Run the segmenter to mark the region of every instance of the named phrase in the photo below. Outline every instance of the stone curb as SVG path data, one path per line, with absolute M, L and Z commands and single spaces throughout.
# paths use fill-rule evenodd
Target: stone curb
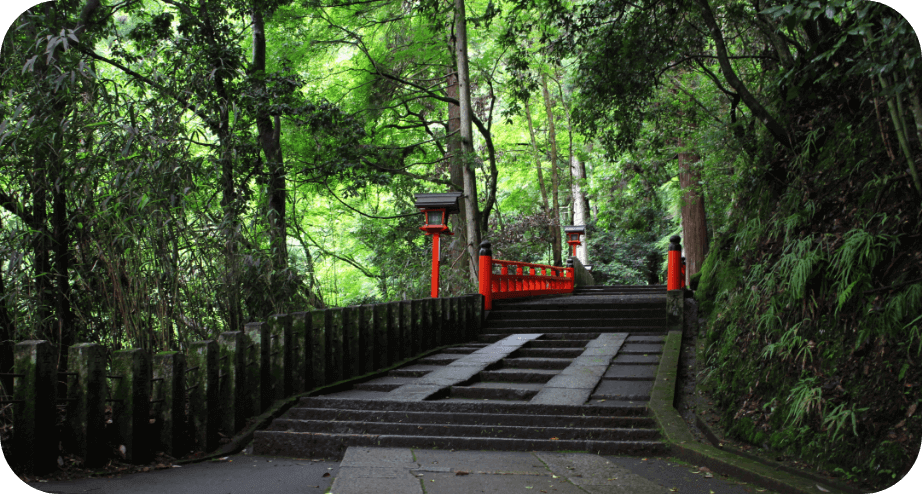
M 789 471 L 782 470 L 779 466 L 772 466 L 719 449 L 709 444 L 700 443 L 695 440 L 687 425 L 674 407 L 676 380 L 682 336 L 682 331 L 670 331 L 667 335 L 648 406 L 657 422 L 670 452 L 673 456 L 696 465 L 705 466 L 714 472 L 728 475 L 786 494 L 815 494 L 821 492 L 815 480 L 796 476 Z M 845 494 L 842 490 L 827 484 L 822 484 L 823 489 L 830 493 Z
M 355 384 L 376 378 L 390 371 L 454 346 L 458 346 L 460 344 L 451 344 L 435 348 L 382 369 L 373 372 L 334 383 L 300 394 L 276 401 L 267 411 L 256 417 L 252 423 L 236 435 L 226 444 L 214 451 L 200 457 L 180 459 L 173 462 L 178 465 L 189 464 L 212 460 L 239 453 L 252 441 L 256 431 L 267 428 L 274 419 L 279 417 L 297 403 L 302 398 L 320 395 L 344 390 Z

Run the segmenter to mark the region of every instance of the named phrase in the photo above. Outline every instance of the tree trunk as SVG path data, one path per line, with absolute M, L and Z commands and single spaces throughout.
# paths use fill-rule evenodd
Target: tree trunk
M 267 198 L 268 219 L 274 269 L 279 272 L 288 268 L 286 201 L 287 197 L 284 164 L 280 140 L 281 126 L 280 118 L 270 116 L 263 105 L 257 105 L 256 112 L 256 122 L 259 139 L 266 161 L 266 167 L 268 171 Z M 266 88 L 261 78 L 265 76 L 266 64 L 266 42 L 262 12 L 255 7 L 252 18 L 253 63 L 251 73 L 257 77 L 259 88 L 265 92 Z
M 464 191 L 464 182 L 462 162 L 462 148 L 460 134 L 461 125 L 460 106 L 448 103 L 448 141 L 447 145 L 450 180 L 455 190 Z M 458 236 L 449 245 L 447 254 L 451 260 L 458 259 L 458 265 L 470 270 L 471 262 L 467 239 L 468 235 L 467 228 L 467 210 L 464 206 L 465 202 L 462 198 L 459 214 L 452 216 L 453 231 Z M 447 96 L 456 100 L 460 101 L 457 71 L 457 67 L 449 67 L 447 77 Z M 458 41 L 453 38 L 453 45 Z M 462 247 L 459 249 L 454 247 L 458 245 Z
M 13 352 L 13 339 L 16 335 L 13 325 L 13 321 L 8 309 L 3 274 L 2 266 L 0 266 L 0 373 L 11 373 L 13 368 L 14 361 Z M 3 377 L 0 381 L 4 393 L 11 396 L 13 389 L 13 377 Z M 0 214 L 0 231 L 3 227 L 2 221 L 3 217 Z
M 464 201 L 463 207 L 466 213 L 467 244 L 470 257 L 471 281 L 477 283 L 477 264 L 475 260 L 478 259 L 480 239 L 477 193 L 474 164 L 475 160 L 472 137 L 472 110 L 470 100 L 470 83 L 468 63 L 466 22 L 464 0 L 455 0 L 455 29 L 456 37 L 455 50 L 456 56 L 459 92 L 461 153 Z
M 681 211 L 683 234 L 682 243 L 686 259 L 686 285 L 690 282 L 691 276 L 699 272 L 708 252 L 707 226 L 704 203 L 704 198 L 700 188 L 700 172 L 694 167 L 699 159 L 696 153 L 682 150 L 678 154 L 679 176 L 680 187 L 683 192 Z M 683 142 L 679 139 L 680 148 Z
M 577 156 L 571 153 L 570 171 L 572 180 L 571 187 L 573 210 L 573 225 L 586 225 L 589 221 L 588 209 L 586 204 L 585 195 L 582 189 L 581 181 L 585 179 L 585 170 Z M 577 256 L 584 265 L 588 263 L 588 252 L 585 238 L 581 245 L 577 249 Z
M 542 89 L 546 108 L 548 123 L 548 139 L 550 147 L 551 174 L 552 188 L 552 209 L 550 219 L 550 226 L 553 231 L 552 236 L 553 264 L 556 266 L 562 266 L 562 245 L 559 215 L 559 182 L 557 170 L 557 163 L 558 157 L 556 141 L 556 135 L 552 108 L 553 104 L 547 88 L 547 78 L 545 74 L 542 74 Z
M 541 164 L 540 154 L 537 146 L 529 102 L 526 102 L 525 107 L 526 117 L 529 130 L 531 144 L 535 161 L 536 170 L 541 198 L 542 209 L 547 218 L 552 218 L 547 192 Z M 551 247 L 553 250 L 553 241 L 555 229 L 552 225 L 548 225 L 548 233 L 551 243 Z

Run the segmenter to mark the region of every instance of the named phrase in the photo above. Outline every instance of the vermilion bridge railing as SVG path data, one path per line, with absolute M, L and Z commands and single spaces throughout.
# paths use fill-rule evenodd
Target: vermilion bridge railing
M 545 295 L 572 293 L 574 289 L 574 269 L 554 266 L 492 259 L 491 243 L 484 241 L 481 245 L 479 264 L 479 291 L 484 297 L 484 310 L 492 310 L 492 300 Z

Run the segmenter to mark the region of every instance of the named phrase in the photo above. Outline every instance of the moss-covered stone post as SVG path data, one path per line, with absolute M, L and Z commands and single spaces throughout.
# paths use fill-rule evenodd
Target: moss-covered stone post
M 104 434 L 105 420 L 106 376 L 106 348 L 96 343 L 78 343 L 68 348 L 68 365 L 72 374 L 68 375 L 68 406 L 66 419 L 69 448 L 82 458 L 86 467 L 95 467 L 104 464 L 106 454 Z
M 213 340 L 192 342 L 187 357 L 189 366 L 187 370 L 189 377 L 188 383 L 189 409 L 190 420 L 193 430 L 191 436 L 195 451 L 210 451 L 217 446 L 218 430 L 220 419 L 220 411 L 218 407 L 218 344 Z
M 219 407 L 221 411 L 221 428 L 226 436 L 232 435 L 244 427 L 249 405 L 247 401 L 246 360 L 248 342 L 245 333 L 238 331 L 221 333 L 217 341 L 219 349 L 219 380 L 220 384 L 219 399 Z
M 450 314 L 452 323 L 456 336 L 456 343 L 459 343 L 463 341 L 467 341 L 466 330 L 463 319 L 463 312 L 461 309 L 460 298 L 456 297 L 448 299 L 450 307 Z
M 270 387 L 272 400 L 281 400 L 291 395 L 292 384 L 291 367 L 291 317 L 286 314 L 277 314 L 269 317 L 268 324 L 270 336 Z
M 47 340 L 29 340 L 14 345 L 14 374 L 23 374 L 14 385 L 13 398 L 16 402 L 14 408 L 14 421 L 13 456 L 23 472 L 29 474 L 47 472 L 57 467 L 56 462 L 58 451 L 55 423 L 56 419 L 56 350 Z
M 410 328 L 410 346 L 412 355 L 419 355 L 424 349 L 424 345 L 422 339 L 422 335 L 425 327 L 424 324 L 424 305 L 422 300 L 411 300 L 411 308 L 412 320 Z
M 463 333 L 467 341 L 475 340 L 473 325 L 473 321 L 472 298 L 468 296 L 459 297 L 459 319 L 463 324 Z
M 684 326 L 684 289 L 667 290 L 666 304 L 667 318 L 667 331 L 682 331 Z
M 307 381 L 311 366 L 311 355 L 309 343 L 309 338 L 312 319 L 309 312 L 296 312 L 291 314 L 291 342 L 290 346 L 291 364 L 291 389 L 289 395 L 294 395 L 303 393 L 308 391 L 307 385 Z
M 157 412 L 157 418 L 160 424 L 158 446 L 164 453 L 177 458 L 186 452 L 185 413 L 185 357 L 182 353 L 175 351 L 165 351 L 154 354 L 152 364 L 154 381 L 152 385 L 154 401 L 151 406 Z
M 430 302 L 431 306 L 430 317 L 430 330 L 432 334 L 430 341 L 432 348 L 441 346 L 445 340 L 444 329 L 445 331 L 445 325 L 443 319 L 443 305 L 444 299 L 431 299 Z
M 340 308 L 332 308 L 326 310 L 326 334 L 327 384 L 340 381 L 344 379 L 344 309 Z
M 113 417 L 120 439 L 120 444 L 125 446 L 125 459 L 132 463 L 144 463 L 150 460 L 151 454 L 149 437 L 145 434 L 149 427 L 150 403 L 150 375 L 151 371 L 149 354 L 144 349 L 127 349 L 114 352 L 112 356 L 111 372 L 112 376 L 112 394 L 114 401 L 112 405 Z
M 311 325 L 309 333 L 309 343 L 308 350 L 311 356 L 310 359 L 309 377 L 307 389 L 314 389 L 323 386 L 329 382 L 329 378 L 327 372 L 327 337 L 328 327 L 327 310 L 315 310 L 310 313 Z
M 359 370 L 361 376 L 376 369 L 375 364 L 375 328 L 374 305 L 365 304 L 359 307 L 360 326 L 359 324 L 361 354 Z
M 484 298 L 482 294 L 473 294 L 468 296 L 471 300 L 470 304 L 471 312 L 469 320 L 468 318 L 468 323 L 471 327 L 471 340 L 475 339 L 480 335 L 483 322 Z
M 413 350 L 414 317 L 413 304 L 413 300 L 409 300 L 400 302 L 401 308 L 401 324 L 399 341 L 401 346 L 401 353 L 407 358 L 416 355 Z
M 389 347 L 393 360 L 393 364 L 406 358 L 408 354 L 404 345 L 403 336 L 404 318 L 403 314 L 405 302 L 394 302 L 390 304 L 389 316 L 390 320 L 389 337 Z
M 245 324 L 245 331 L 248 340 L 247 387 L 251 402 L 251 409 L 250 416 L 259 415 L 271 405 L 272 394 L 269 387 L 270 369 L 270 345 L 268 324 L 261 322 Z
M 360 306 L 351 306 L 342 309 L 343 327 L 343 361 L 344 373 L 343 378 L 347 379 L 359 375 L 360 371 L 361 352 L 360 329 Z
M 373 358 L 373 369 L 378 370 L 391 365 L 388 341 L 389 328 L 390 322 L 388 312 L 391 304 L 376 304 L 371 306 L 372 316 L 372 330 L 374 339 Z

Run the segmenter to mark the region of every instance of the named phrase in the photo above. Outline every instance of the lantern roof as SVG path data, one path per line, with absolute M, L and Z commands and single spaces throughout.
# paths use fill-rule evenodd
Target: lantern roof
M 570 226 L 564 226 L 564 229 L 565 233 L 575 233 L 584 234 L 585 232 L 585 226 L 583 225 L 572 225 Z
M 419 209 L 445 209 L 448 214 L 459 214 L 459 198 L 464 194 L 460 192 L 449 192 L 447 193 L 430 193 L 414 194 L 415 198 L 415 207 Z

